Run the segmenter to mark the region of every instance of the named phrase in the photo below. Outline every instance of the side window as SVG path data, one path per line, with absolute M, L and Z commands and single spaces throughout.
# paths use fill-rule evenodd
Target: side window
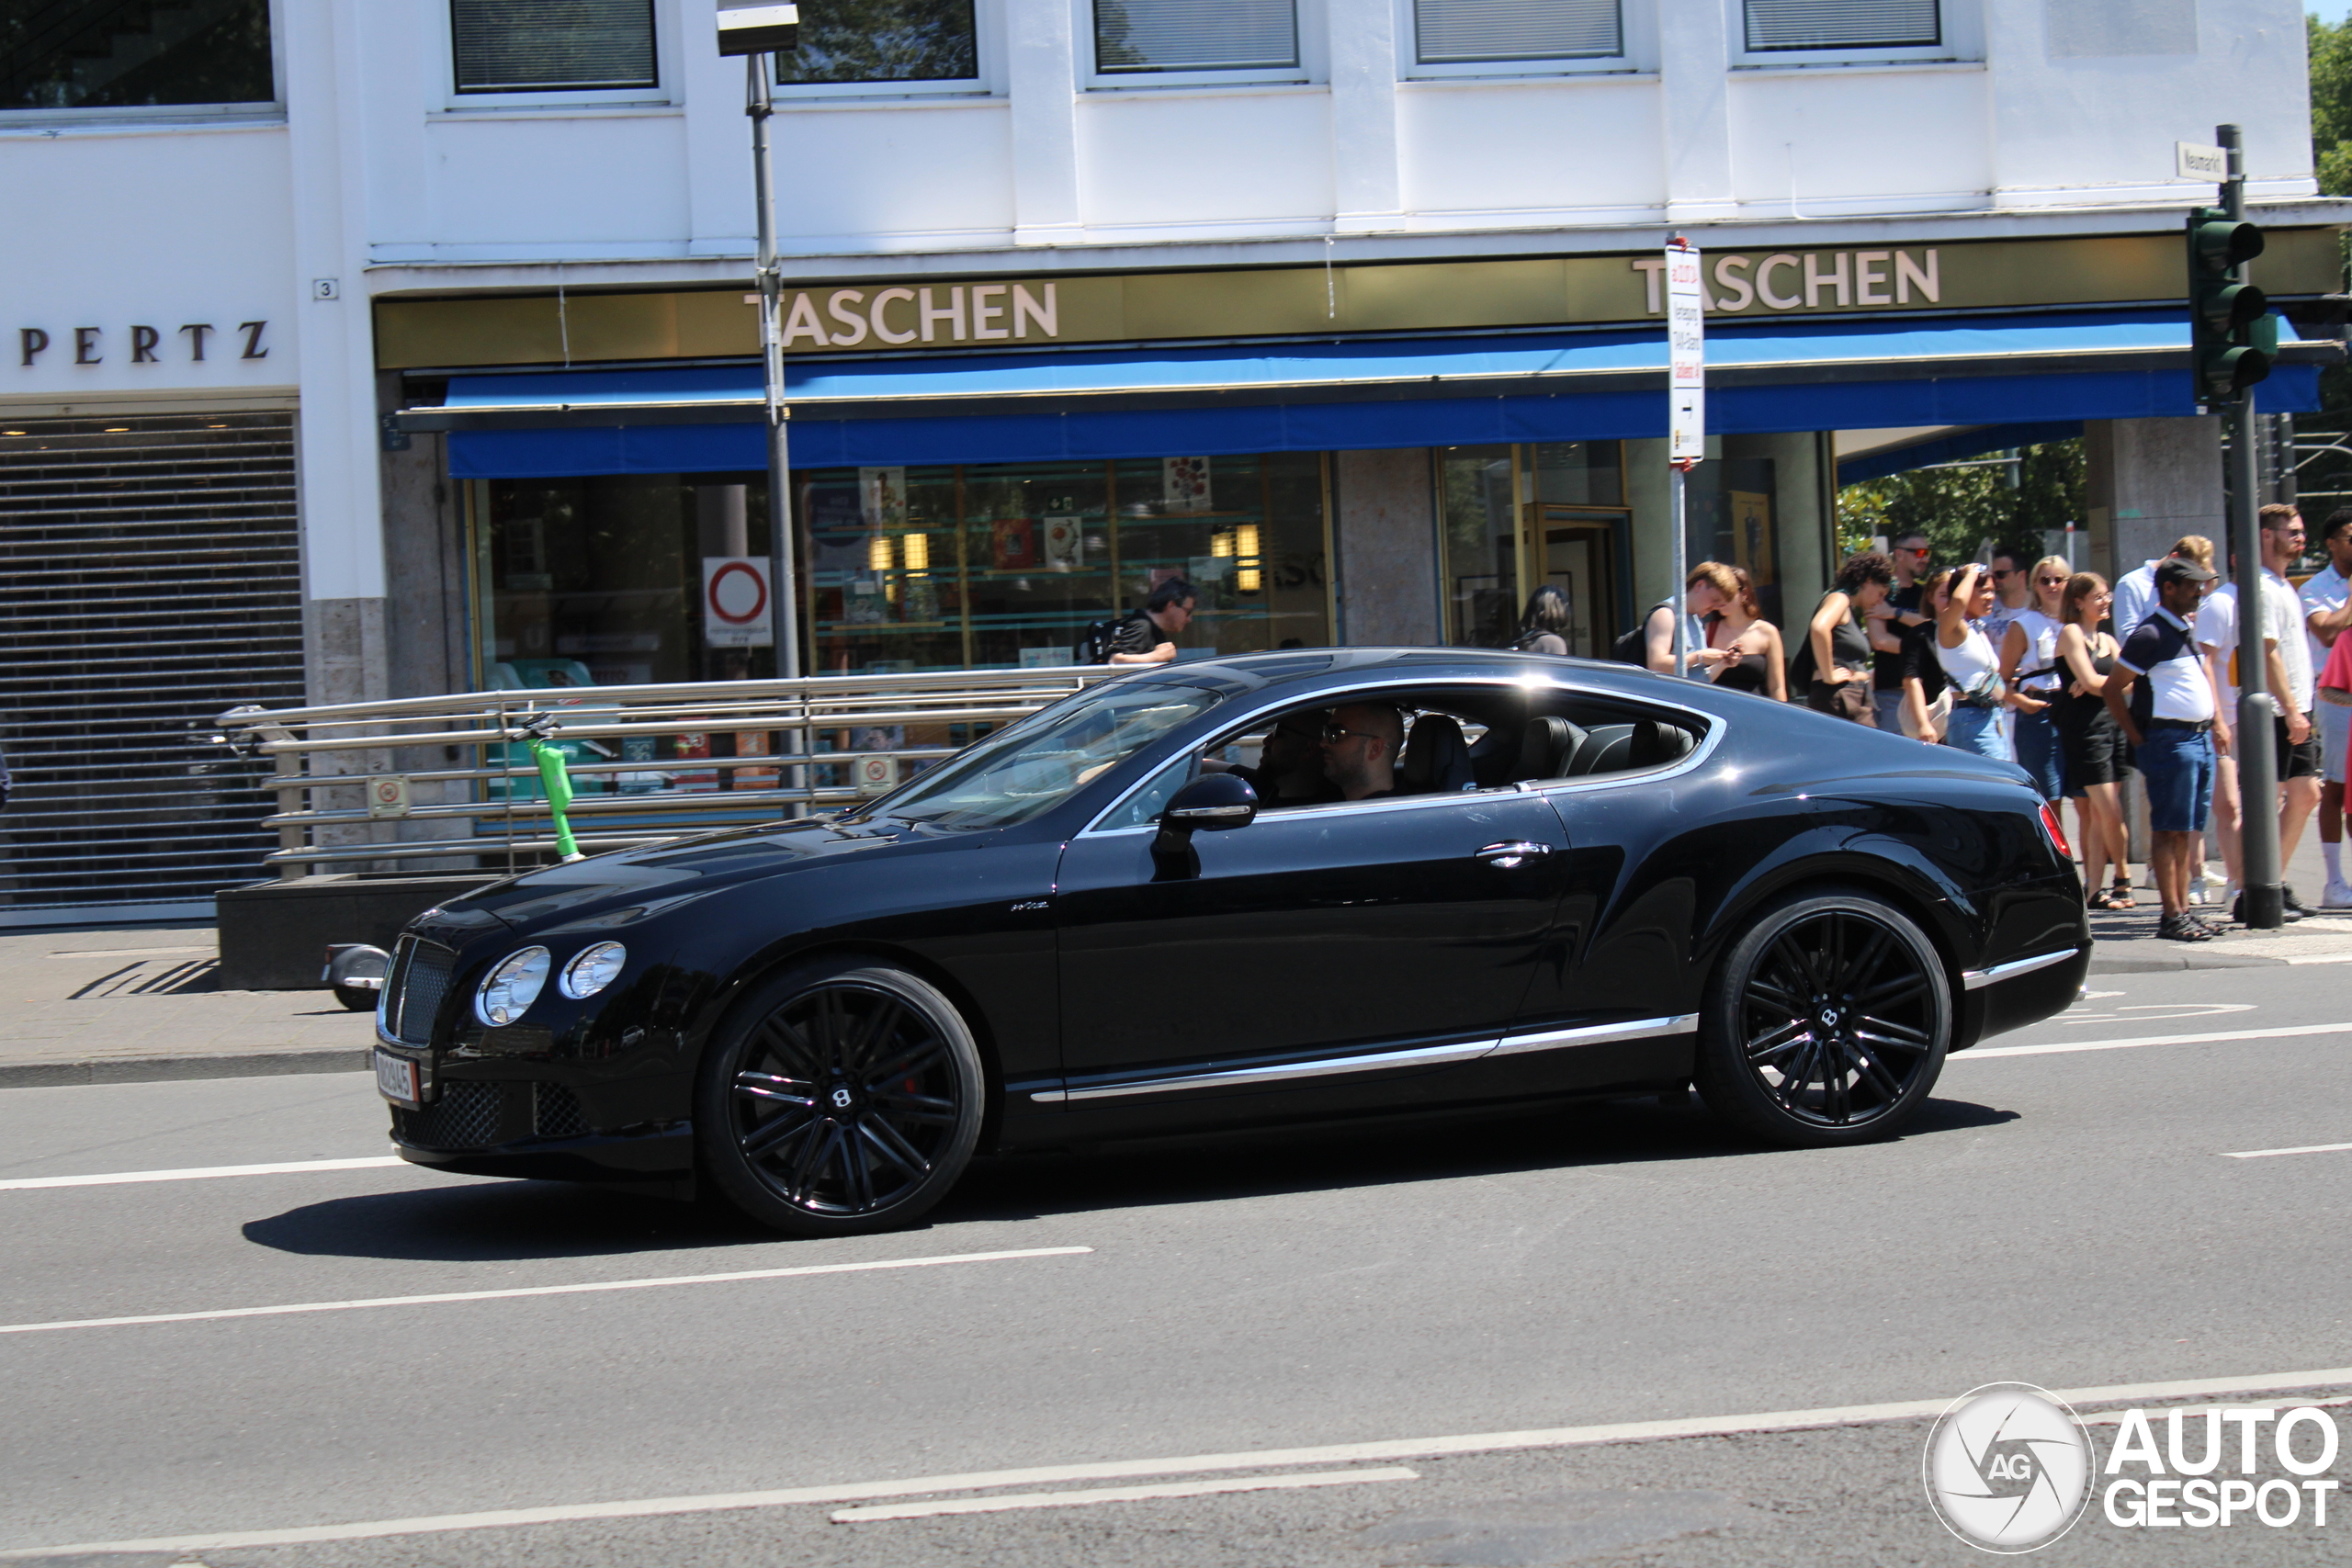
M 1098 825 L 1099 830 L 1151 826 L 1173 797 L 1194 775 L 1200 758 L 1189 752 L 1175 759 Z
M 1658 714 L 1629 705 L 1594 704 L 1570 699 L 1551 703 L 1532 720 L 1516 776 L 1532 781 L 1569 780 L 1643 773 L 1670 765 L 1691 753 L 1701 734 L 1683 716 Z

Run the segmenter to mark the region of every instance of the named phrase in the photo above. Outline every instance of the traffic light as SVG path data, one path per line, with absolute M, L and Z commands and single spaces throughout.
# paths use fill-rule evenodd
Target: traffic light
M 2267 376 L 2277 347 L 2277 325 L 2263 291 L 2241 279 L 2244 264 L 2263 254 L 2265 238 L 2257 225 L 2232 220 L 2224 210 L 2208 208 L 2191 210 L 2187 227 L 2193 373 L 2198 401 L 2209 405 L 2228 404 Z

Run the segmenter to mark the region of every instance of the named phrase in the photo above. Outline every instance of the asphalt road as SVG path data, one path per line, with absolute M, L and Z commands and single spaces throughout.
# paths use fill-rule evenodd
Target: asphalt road
M 1993 1380 L 2072 1391 L 2352 1368 L 2352 1272 L 2340 1257 L 2352 1151 L 2229 1159 L 2230 1153 L 2351 1142 L 2352 964 L 2109 977 L 2071 1014 L 1990 1048 L 2282 1030 L 2262 1038 L 1954 1058 L 1928 1115 L 1899 1142 L 1837 1152 L 1760 1152 L 1692 1111 L 1645 1103 L 987 1163 L 922 1231 L 829 1243 L 786 1243 L 659 1201 L 367 1165 L 190 1179 L 24 1187 L 42 1178 L 382 1156 L 383 1111 L 357 1074 L 6 1091 L 0 1098 L 0 1545 L 51 1562 L 255 1564 L 1133 1562 L 1136 1564 L 1959 1562 L 1977 1559 L 1937 1523 L 1920 1494 L 1921 1414 Z M 2042 1562 L 2304 1560 L 2352 1523 L 2154 1531 L 2110 1526 L 2096 1506 Z M 842 1508 L 1205 1483 L 1272 1488 L 917 1518 L 832 1518 Z M 1868 1406 L 1823 1427 L 1593 1442 L 1555 1429 Z M 463 1527 L 345 1539 L 351 1524 L 424 1517 Z M 543 1507 L 576 1517 L 512 1527 L 452 1517 Z M 328 1538 L 258 1546 L 201 1540 L 313 1527 Z M 38 1548 L 153 1540 L 121 1555 Z

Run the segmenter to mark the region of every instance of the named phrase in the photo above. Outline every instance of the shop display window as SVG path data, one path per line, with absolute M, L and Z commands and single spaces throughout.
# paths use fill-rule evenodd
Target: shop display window
M 1575 656 L 1602 657 L 1623 625 L 1632 519 L 1623 442 L 1596 441 L 1443 448 L 1439 455 L 1439 483 L 1443 547 L 1445 637 L 1455 646 L 1510 647 L 1519 640 L 1523 607 L 1539 585 L 1556 587 L 1567 599 L 1570 621 L 1564 636 Z

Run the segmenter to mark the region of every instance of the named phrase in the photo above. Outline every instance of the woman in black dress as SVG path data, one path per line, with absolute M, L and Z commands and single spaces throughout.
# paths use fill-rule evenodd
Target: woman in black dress
M 2108 583 L 2097 573 L 2080 572 L 2067 580 L 2061 604 L 2056 655 L 2067 680 L 2055 705 L 2065 792 L 2075 804 L 2088 905 L 2098 909 L 2127 909 L 2133 907 L 2126 837 L 2120 809 L 2119 786 L 2123 737 L 2105 704 L 2104 688 L 2120 649 L 2115 638 L 2099 628 L 2113 602 Z M 2101 878 L 2110 862 L 2114 867 L 2114 886 L 2102 889 Z
M 1705 561 L 1693 570 L 1693 576 L 1711 568 L 1728 578 L 1728 588 L 1718 585 L 1724 597 L 1724 606 L 1708 624 L 1708 646 L 1734 656 L 1716 665 L 1712 679 L 1717 686 L 1753 693 L 1776 701 L 1788 701 L 1785 656 L 1779 628 L 1762 618 L 1751 575 L 1743 568 Z
M 1536 588 L 1527 602 L 1523 614 L 1520 633 L 1512 647 L 1521 650 L 1564 657 L 1570 652 L 1566 638 L 1572 621 L 1572 608 L 1565 592 L 1555 584 L 1544 584 Z
M 1792 685 L 1803 682 L 1805 703 L 1815 710 L 1876 728 L 1871 701 L 1871 649 L 1861 622 L 1870 610 L 1884 601 L 1894 582 L 1893 562 L 1883 553 L 1872 551 L 1851 556 L 1840 568 L 1833 586 L 1817 606 L 1788 675 Z

